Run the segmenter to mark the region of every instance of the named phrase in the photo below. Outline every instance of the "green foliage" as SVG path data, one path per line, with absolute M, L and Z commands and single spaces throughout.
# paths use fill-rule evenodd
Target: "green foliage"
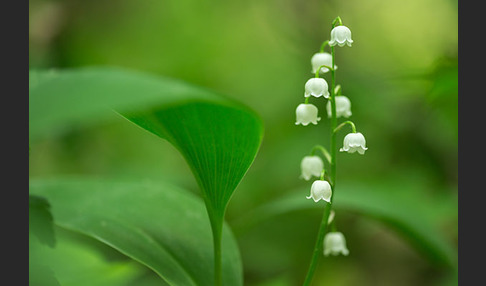
M 263 135 L 262 123 L 255 113 L 240 104 L 204 89 L 195 87 L 181 82 L 136 72 L 112 68 L 86 68 L 77 70 L 43 72 L 34 71 L 29 74 L 29 94 L 30 138 L 35 138 L 51 129 L 61 129 L 74 124 L 87 124 L 98 118 L 104 118 L 110 108 L 124 114 L 135 123 L 172 143 L 186 159 L 199 183 L 210 214 L 222 220 L 226 206 L 234 190 L 254 160 Z
M 94 238 L 90 238 L 74 232 L 68 231 L 59 227 L 55 227 L 57 242 L 55 247 L 51 248 L 41 244 L 35 240 L 30 240 L 29 259 L 30 264 L 29 273 L 29 285 L 35 286 L 44 285 L 57 285 L 82 286 L 86 285 L 99 286 L 110 286 L 133 285 L 134 281 L 139 281 L 139 277 L 143 276 L 147 276 L 147 267 L 143 266 L 137 262 L 125 256 L 117 257 L 109 253 L 109 246 L 105 245 L 100 242 L 96 242 Z M 135 285 L 145 285 L 139 283 Z M 160 284 L 160 278 L 157 277 Z M 112 252 L 116 251 L 111 249 Z
M 29 135 L 31 140 L 46 136 L 57 130 L 61 132 L 73 127 L 96 123 L 103 119 L 110 118 L 109 110 L 115 110 L 119 112 L 138 111 L 145 109 L 153 110 L 154 106 L 161 107 L 175 106 L 193 102 L 205 102 L 240 109 L 252 114 L 248 116 L 256 116 L 252 111 L 230 99 L 203 88 L 194 86 L 176 79 L 172 79 L 127 69 L 108 67 L 89 67 L 85 68 L 56 70 L 30 70 L 29 75 Z
M 232 109 L 212 104 L 202 103 L 195 103 L 166 109 L 159 108 L 149 112 L 127 115 L 130 120 L 153 133 L 163 138 L 167 138 L 184 156 L 200 184 L 205 199 L 211 212 L 216 212 L 218 216 L 222 217 L 228 202 L 233 192 L 253 161 L 259 146 L 261 138 L 261 126 L 258 121 L 243 110 Z
M 198 198 L 184 190 L 168 184 L 158 183 L 142 183 L 84 178 L 59 178 L 49 180 L 31 179 L 30 190 L 32 194 L 44 196 L 51 202 L 54 219 L 57 225 L 69 230 L 76 231 L 97 239 L 150 268 L 158 274 L 170 285 L 213 285 L 213 269 L 212 238 L 209 221 L 204 205 Z M 242 285 L 242 268 L 238 248 L 229 228 L 225 227 L 223 231 L 223 277 L 224 285 Z
M 255 109 L 265 122 L 265 139 L 257 157 L 231 198 L 226 211 L 227 221 L 236 235 L 243 260 L 244 285 L 299 285 L 315 239 L 315 228 L 321 212 L 306 198 L 310 186 L 299 180 L 299 161 L 313 147 L 307 142 L 326 142 L 330 127 L 322 121 L 316 126 L 295 126 L 295 107 L 302 101 L 303 83 L 311 76 L 309 58 L 329 32 L 328 21 L 338 15 L 344 19 L 353 33 L 354 46 L 336 54 L 339 65 L 337 83 L 343 85 L 343 94 L 352 98 L 352 119 L 366 137 L 369 150 L 361 157 L 339 154 L 337 220 L 349 243 L 351 256 L 322 259 L 314 284 L 349 285 L 439 286 L 457 284 L 453 271 L 448 270 L 449 253 L 457 250 L 457 1 L 442 0 L 420 1 L 312 1 L 303 5 L 294 1 L 143 1 L 86 1 L 30 0 L 29 5 L 29 67 L 52 69 L 29 73 L 30 92 L 36 94 L 36 84 L 44 91 L 43 98 L 29 98 L 29 129 L 30 143 L 29 172 L 32 179 L 69 174 L 129 178 L 134 181 L 167 179 L 196 193 L 203 179 L 193 180 L 188 158 L 164 141 L 125 121 L 117 112 L 142 122 L 131 109 L 153 116 L 147 126 L 155 130 L 159 120 L 166 120 L 155 109 L 174 111 L 187 103 L 187 110 L 213 104 L 226 106 L 232 99 L 224 99 L 203 88 L 191 86 L 188 82 L 216 90 Z M 244 234 L 238 219 L 258 218 L 262 214 L 261 221 Z M 50 269 L 44 272 L 64 283 L 62 269 L 46 264 Z M 274 208 L 272 203 L 286 197 L 295 191 L 295 201 Z M 63 252 L 64 262 L 73 263 L 81 259 L 72 252 Z M 88 68 L 95 65 L 117 66 L 144 72 L 109 68 Z M 325 116 L 325 101 L 316 102 L 321 117 Z M 117 93 L 100 94 L 95 91 L 104 86 Z M 61 247 L 65 239 L 58 234 L 56 227 L 56 245 Z M 141 277 L 127 285 L 143 285 Z M 268 206 L 268 219 L 260 211 Z M 57 87 L 48 86 L 47 80 L 56 82 Z M 82 74 L 83 81 L 72 78 Z
M 34 261 L 29 261 L 29 285 L 35 286 L 36 285 L 43 285 L 58 286 L 62 286 L 54 275 L 54 273 L 51 268 L 48 267 L 43 264 L 39 263 L 40 259 L 33 259 L 29 257 L 29 259 Z
M 34 235 L 35 235 L 40 242 L 49 246 L 50 247 L 54 247 L 56 242 L 54 233 L 53 224 L 53 220 L 52 215 L 50 212 L 50 206 L 48 202 L 45 198 L 33 195 L 29 195 L 29 231 Z
M 179 244 L 170 243 L 166 246 L 160 246 L 152 237 L 126 223 L 128 218 L 112 220 L 101 226 L 101 231 L 108 227 L 108 237 L 98 233 L 97 218 L 88 217 L 97 213 L 97 209 L 89 210 L 78 228 L 113 245 L 134 258 L 143 261 L 173 285 L 210 285 L 214 283 L 211 273 L 222 269 L 210 270 L 209 264 L 221 268 L 221 262 L 227 262 L 222 280 L 231 285 L 241 285 L 240 261 L 235 247 L 222 250 L 230 252 L 221 258 L 221 237 L 225 210 L 233 192 L 254 160 L 263 135 L 262 123 L 255 113 L 240 104 L 209 91 L 174 80 L 161 78 L 141 73 L 113 68 L 86 68 L 77 70 L 57 71 L 31 71 L 29 79 L 29 98 L 30 140 L 36 140 L 54 130 L 61 133 L 72 126 L 83 126 L 107 118 L 107 113 L 113 109 L 138 125 L 172 143 L 186 159 L 200 185 L 207 210 L 211 224 L 207 225 L 190 216 L 172 217 L 186 208 L 194 207 L 183 198 L 169 202 L 176 208 L 171 212 L 160 211 L 160 205 L 148 209 L 163 217 L 160 222 L 168 219 L 180 228 L 180 236 L 198 233 L 191 247 L 184 248 Z M 198 253 L 202 231 L 197 227 L 211 229 L 215 246 L 207 245 Z M 116 210 L 123 209 L 123 203 L 134 203 L 143 194 L 133 189 L 128 189 L 136 198 L 113 205 Z M 68 198 L 57 202 L 54 196 L 54 204 L 66 206 L 72 203 L 79 204 L 81 198 Z M 140 209 L 133 209 L 141 215 L 145 204 L 140 203 Z M 113 192 L 120 196 L 122 191 L 117 185 Z M 150 219 L 155 214 L 151 213 L 144 220 L 153 223 Z M 177 219 L 186 219 L 191 223 L 185 224 Z M 64 220 L 67 215 L 63 213 L 58 220 Z M 131 234 L 123 240 L 122 233 Z M 169 240 L 171 236 L 165 235 L 161 239 Z M 212 257 L 209 250 L 214 248 L 215 253 Z M 96 197 L 92 193 L 89 198 Z M 107 195 L 106 189 L 102 194 Z
M 349 211 L 382 222 L 399 234 L 434 264 L 447 269 L 457 269 L 457 254 L 449 241 L 445 240 L 439 229 L 434 226 L 434 217 L 440 205 L 450 210 L 455 205 L 455 201 L 451 200 L 436 202 L 430 202 L 430 198 L 423 194 L 422 190 L 415 190 L 408 184 L 393 187 L 389 184 L 383 183 L 370 186 L 362 183 L 342 183 L 339 187 L 339 200 L 333 204 L 339 214 Z M 322 210 L 324 204 L 310 204 L 301 198 L 310 190 L 306 188 L 292 190 L 289 194 L 269 203 L 262 205 L 233 222 L 234 231 L 239 234 L 249 231 L 257 225 L 267 220 L 276 219 L 283 214 L 306 210 Z M 417 206 L 417 200 L 422 201 L 421 205 Z M 449 214 L 452 218 L 455 214 Z

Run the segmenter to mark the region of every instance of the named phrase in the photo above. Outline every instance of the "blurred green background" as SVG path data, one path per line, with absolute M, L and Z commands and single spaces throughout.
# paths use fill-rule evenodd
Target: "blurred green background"
M 49 1 L 29 0 L 29 68 L 69 68 L 98 65 L 119 66 L 181 79 L 225 94 L 251 107 L 263 118 L 265 133 L 259 154 L 231 200 L 227 212 L 227 220 L 236 234 L 243 260 L 245 285 L 299 285 L 307 269 L 321 214 L 319 209 L 294 210 L 268 219 L 249 229 L 239 229 L 239 221 L 258 207 L 310 187 L 310 183 L 299 179 L 301 158 L 316 144 L 329 145 L 329 125 L 326 117 L 324 100 L 310 100 L 319 108 L 322 119 L 318 126 L 295 126 L 295 107 L 303 101 L 304 84 L 311 75 L 310 58 L 329 37 L 332 20 L 338 15 L 352 32 L 353 47 L 336 48 L 336 81 L 352 102 L 352 120 L 367 139 L 368 152 L 363 156 L 338 153 L 337 185 L 363 186 L 362 191 L 382 190 L 396 199 L 387 201 L 391 206 L 401 204 L 400 197 L 407 193 L 413 204 L 409 211 L 421 210 L 433 224 L 438 235 L 457 251 L 458 111 L 458 13 L 457 1 L 440 0 L 382 1 L 357 1 L 239 0 L 235 1 L 157 0 L 130 1 L 84 0 Z M 31 177 L 83 174 L 110 177 L 132 177 L 138 180 L 168 180 L 198 193 L 197 184 L 181 155 L 169 143 L 151 135 L 113 114 L 112 120 L 85 128 L 74 128 L 31 143 L 29 170 Z M 335 217 L 347 239 L 350 257 L 322 258 L 314 281 L 316 285 L 457 285 L 453 270 L 429 259 L 391 225 L 356 212 L 342 210 Z M 338 147 L 346 133 L 338 134 Z

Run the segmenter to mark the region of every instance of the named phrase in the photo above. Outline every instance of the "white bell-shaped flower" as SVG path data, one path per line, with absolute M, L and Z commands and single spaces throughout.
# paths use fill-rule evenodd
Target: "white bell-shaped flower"
M 313 74 L 315 74 L 320 66 L 325 65 L 329 67 L 333 66 L 332 65 L 332 55 L 328 53 L 324 52 L 320 52 L 313 55 L 311 59 L 312 71 Z M 325 73 L 329 71 L 329 69 L 323 66 L 320 70 L 321 73 Z M 334 65 L 334 70 L 336 70 L 338 66 Z
M 333 46 L 337 45 L 341 47 L 342 47 L 347 44 L 350 48 L 353 42 L 351 38 L 351 32 L 349 28 L 345 26 L 341 25 L 332 29 L 331 34 L 331 38 L 328 45 Z
M 320 176 L 322 171 L 324 167 L 324 164 L 322 160 L 319 156 L 306 156 L 302 159 L 301 164 L 301 178 L 308 180 L 313 176 L 318 177 Z
M 366 150 L 367 150 L 365 137 L 359 132 L 355 133 L 350 133 L 346 135 L 344 139 L 343 146 L 340 150 L 342 152 L 344 151 L 349 153 L 353 153 L 357 151 L 360 154 L 364 154 Z
M 330 203 L 330 201 L 332 194 L 331 186 L 330 186 L 329 182 L 328 182 L 324 180 L 318 180 L 314 181 L 311 187 L 311 195 L 305 198 L 310 199 L 312 198 L 315 202 L 317 202 L 321 199 L 325 201 Z
M 337 118 L 342 117 L 348 118 L 352 115 L 351 108 L 351 103 L 349 99 L 345 96 L 337 96 L 335 97 L 336 107 L 336 116 Z M 331 103 L 332 102 L 328 101 L 326 106 L 328 117 L 331 118 L 332 116 L 331 107 Z
M 306 126 L 310 123 L 312 123 L 316 125 L 320 119 L 322 118 L 318 117 L 318 111 L 317 107 L 312 104 L 299 104 L 296 109 L 296 125 L 303 124 L 301 125 Z
M 349 254 L 349 250 L 347 248 L 345 239 L 344 235 L 340 232 L 331 232 L 327 233 L 324 239 L 323 245 L 324 249 L 324 255 L 327 256 L 330 254 L 335 255 L 341 254 L 345 255 L 345 256 Z
M 305 87 L 305 97 L 309 97 L 311 96 L 318 97 L 322 96 L 326 98 L 329 98 L 328 84 L 327 83 L 323 78 L 311 78 L 306 82 Z

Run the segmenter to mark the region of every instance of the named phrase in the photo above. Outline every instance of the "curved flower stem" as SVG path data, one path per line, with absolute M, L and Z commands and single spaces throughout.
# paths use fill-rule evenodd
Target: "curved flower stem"
M 334 71 L 334 69 L 326 65 L 320 65 L 315 74 L 315 78 L 319 78 L 319 74 L 321 69 L 322 68 L 324 67 L 330 69 L 328 70 Z
M 330 203 L 326 204 L 320 226 L 310 265 L 303 285 L 306 286 L 310 285 L 319 259 L 322 252 L 324 235 L 328 226 L 328 219 L 332 206 L 332 202 L 335 196 L 336 174 L 336 157 L 337 153 L 336 144 L 336 136 L 334 131 L 337 125 L 336 107 L 335 96 L 335 70 L 330 68 L 331 74 L 331 93 L 329 99 L 331 103 L 331 121 L 330 136 L 331 140 L 330 144 L 331 154 L 331 166 L 330 183 L 332 188 L 333 194 L 330 199 Z M 331 66 L 335 66 L 334 63 L 335 56 L 334 51 L 334 46 L 331 46 L 331 53 L 332 59 Z M 337 21 L 342 26 L 342 22 L 339 16 L 332 22 L 332 28 L 334 28 Z
M 335 133 L 340 130 L 343 126 L 347 124 L 351 125 L 351 126 L 353 133 L 356 133 L 356 129 L 355 124 L 351 121 L 345 121 L 335 128 L 333 132 Z
M 319 51 L 321 52 L 319 53 L 323 53 L 324 51 L 325 46 L 328 44 L 329 40 L 327 40 L 323 42 L 321 46 Z
M 324 147 L 320 145 L 316 145 L 312 148 L 311 153 L 311 155 L 314 155 L 316 150 L 320 150 L 328 162 L 331 163 L 331 156 L 325 147 Z
M 332 28 L 333 28 L 337 25 L 335 24 L 339 24 L 336 26 L 342 25 L 342 21 L 340 17 L 338 16 L 333 20 L 332 24 Z

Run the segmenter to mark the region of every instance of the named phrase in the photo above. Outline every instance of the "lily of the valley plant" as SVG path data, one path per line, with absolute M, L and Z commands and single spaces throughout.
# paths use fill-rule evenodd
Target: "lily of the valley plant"
M 296 125 L 307 126 L 311 123 L 316 126 L 320 120 L 318 108 L 309 102 L 310 99 L 327 101 L 326 108 L 330 126 L 330 142 L 329 151 L 324 146 L 317 144 L 312 148 L 310 153 L 303 157 L 301 164 L 301 177 L 307 181 L 316 176 L 310 188 L 310 194 L 306 199 L 312 199 L 311 203 L 321 203 L 324 207 L 322 220 L 319 228 L 315 246 L 307 274 L 303 285 L 309 285 L 312 280 L 318 261 L 322 254 L 326 256 L 331 255 L 348 255 L 349 253 L 343 233 L 337 231 L 335 213 L 332 209 L 333 197 L 336 191 L 336 157 L 338 149 L 336 145 L 336 135 L 339 130 L 346 125 L 350 125 L 352 132 L 344 137 L 343 146 L 338 151 L 350 153 L 364 154 L 367 149 L 364 135 L 356 130 L 355 124 L 351 121 L 344 121 L 338 125 L 338 118 L 347 118 L 352 115 L 350 98 L 341 94 L 341 86 L 336 84 L 335 74 L 337 69 L 335 62 L 335 47 L 352 47 L 351 30 L 342 24 L 342 18 L 338 17 L 333 20 L 329 40 L 324 41 L 319 51 L 311 57 L 311 71 L 315 75 L 304 84 L 304 103 L 298 105 L 296 112 Z M 330 73 L 330 85 L 322 76 Z M 326 47 L 330 48 L 330 53 L 325 51 Z M 327 162 L 328 168 L 326 168 L 324 162 Z

